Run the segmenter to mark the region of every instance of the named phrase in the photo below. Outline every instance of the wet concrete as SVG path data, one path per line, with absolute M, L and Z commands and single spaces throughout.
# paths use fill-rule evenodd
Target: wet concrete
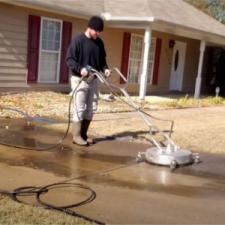
M 224 201 L 225 194 L 224 185 L 224 180 L 207 179 L 189 175 L 172 174 L 167 170 L 163 168 L 154 167 L 144 164 L 140 164 L 131 168 L 124 168 L 119 171 L 115 171 L 104 177 L 100 177 L 87 181 L 90 186 L 97 190 L 98 196 L 95 202 L 95 206 L 88 205 L 85 209 L 79 211 L 83 213 L 89 211 L 89 216 L 98 215 L 98 219 L 111 223 L 134 224 L 185 224 L 223 224 L 225 220 L 224 211 L 225 202 Z M 100 208 L 104 203 L 104 208 Z
M 219 155 L 201 154 L 202 163 L 180 168 L 172 172 L 168 168 L 144 163 L 135 163 L 135 157 L 139 151 L 143 151 L 149 147 L 143 144 L 130 142 L 122 139 L 118 140 L 99 139 L 98 143 L 89 147 L 78 147 L 70 143 L 71 137 L 70 134 L 65 141 L 65 149 L 58 148 L 44 151 L 29 150 L 0 146 L 0 174 L 1 178 L 0 189 L 10 190 L 22 186 L 40 186 L 64 180 L 86 184 L 97 192 L 97 197 L 94 201 L 75 210 L 87 216 L 110 224 L 184 224 L 224 224 L 225 220 L 224 210 L 225 206 L 225 156 Z M 26 121 L 20 120 L 8 121 L 1 121 L 1 138 L 4 142 L 33 147 L 50 145 L 60 139 L 64 130 L 57 124 L 46 125 L 34 124 L 27 126 Z M 59 206 L 73 203 L 80 200 L 89 194 L 84 191 L 68 186 L 52 190 L 41 197 L 43 201 Z M 35 200 L 32 196 L 21 200 L 35 204 Z

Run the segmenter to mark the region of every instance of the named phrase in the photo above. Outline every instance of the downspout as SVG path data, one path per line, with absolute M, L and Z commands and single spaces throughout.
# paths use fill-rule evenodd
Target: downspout
M 147 83 L 148 69 L 149 50 L 151 43 L 151 30 L 148 26 L 145 30 L 144 43 L 144 53 L 142 66 L 142 70 L 140 82 L 139 97 L 142 101 L 143 100 L 145 99 Z
M 195 89 L 194 98 L 199 98 L 200 96 L 201 83 L 202 79 L 202 68 L 204 55 L 206 43 L 204 40 L 201 40 L 200 49 L 199 63 L 198 66 L 198 73 L 196 78 Z

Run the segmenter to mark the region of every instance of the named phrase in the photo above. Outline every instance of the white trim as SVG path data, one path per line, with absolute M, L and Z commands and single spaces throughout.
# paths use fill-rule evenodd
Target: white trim
M 58 53 L 58 51 L 52 50 L 42 50 L 42 52 L 49 53 Z
M 142 67 L 141 80 L 140 82 L 139 97 L 142 101 L 143 100 L 145 99 L 147 83 L 147 73 L 148 69 L 149 53 L 150 48 L 151 44 L 151 39 L 152 33 L 150 27 L 148 27 L 145 29 L 144 44 L 144 54 Z
M 129 21 L 133 22 L 131 21 L 140 22 L 154 22 L 155 18 L 156 17 L 145 17 L 147 16 L 142 17 L 128 16 L 112 16 L 111 13 L 107 12 L 103 13 L 101 15 L 105 20 L 106 21 Z
M 58 65 L 57 70 L 58 68 L 57 75 L 57 83 L 59 83 L 60 79 L 61 64 L 61 54 L 62 48 L 61 50 L 62 46 L 62 40 L 63 42 L 62 38 L 63 26 L 63 22 L 64 21 L 60 20 L 60 25 L 61 23 L 60 30 L 60 35 L 59 50 Z
M 41 17 L 40 31 L 39 46 L 39 52 L 38 73 L 38 77 L 37 82 L 40 83 L 59 83 L 60 77 L 60 69 L 61 63 L 60 65 L 61 59 L 61 54 L 62 36 L 62 31 L 63 21 L 61 20 L 49 17 Z M 43 22 L 45 20 L 59 22 L 60 24 L 60 36 L 59 45 L 59 49 L 58 51 L 52 50 L 42 50 L 42 40 Z M 53 53 L 57 53 L 59 54 L 58 57 L 57 68 L 56 81 L 41 81 L 40 78 L 40 71 L 41 57 L 41 53 L 43 52 Z
M 200 96 L 201 83 L 202 77 L 201 78 L 202 74 L 202 71 L 203 61 L 206 44 L 206 41 L 202 40 L 201 39 L 200 48 L 200 53 L 199 60 L 198 69 L 198 73 L 196 78 L 195 89 L 194 98 L 199 98 Z

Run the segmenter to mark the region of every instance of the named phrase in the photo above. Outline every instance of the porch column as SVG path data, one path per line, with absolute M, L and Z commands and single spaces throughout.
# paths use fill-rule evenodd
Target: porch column
M 201 83 L 202 77 L 201 78 L 202 74 L 202 68 L 204 55 L 206 43 L 205 41 L 201 40 L 200 49 L 199 63 L 198 66 L 198 73 L 196 78 L 195 89 L 194 98 L 199 98 L 200 96 Z
M 142 71 L 140 79 L 139 96 L 140 99 L 143 100 L 145 99 L 146 92 L 147 80 L 148 62 L 149 54 L 149 50 L 151 42 L 151 33 L 152 33 L 150 28 L 148 26 L 145 30 L 144 43 L 144 51 L 142 67 Z

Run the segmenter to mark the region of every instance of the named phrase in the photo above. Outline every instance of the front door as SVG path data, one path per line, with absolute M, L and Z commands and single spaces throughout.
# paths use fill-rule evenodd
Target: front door
M 185 61 L 186 51 L 186 43 L 178 41 L 175 41 L 175 44 L 173 50 L 172 66 L 171 70 L 170 83 L 170 90 L 182 91 L 183 77 Z

